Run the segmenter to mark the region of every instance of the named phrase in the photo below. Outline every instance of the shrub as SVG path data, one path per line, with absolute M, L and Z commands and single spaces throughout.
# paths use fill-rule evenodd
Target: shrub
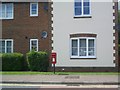
M 23 54 L 17 53 L 3 53 L 5 54 L 1 54 L 0 57 L 1 59 L 2 57 L 2 70 L 5 71 L 18 71 L 23 70 L 24 57 Z
M 47 69 L 49 65 L 48 54 L 45 52 L 38 52 L 32 51 L 28 53 L 27 54 L 27 58 L 28 66 L 31 71 L 47 71 Z

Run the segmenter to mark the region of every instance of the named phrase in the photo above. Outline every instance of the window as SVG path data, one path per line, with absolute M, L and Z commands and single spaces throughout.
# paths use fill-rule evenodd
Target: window
M 95 38 L 85 37 L 81 37 L 79 38 L 71 38 L 71 58 L 96 58 L 95 49 Z
M 38 51 L 38 39 L 30 39 L 30 51 L 33 50 Z
M 90 16 L 90 0 L 75 0 L 74 7 L 75 16 Z
M 13 3 L 8 3 L 0 5 L 0 19 L 13 19 Z
M 48 2 L 44 2 L 44 10 L 48 11 Z
M 38 16 L 38 3 L 30 3 L 30 16 Z
M 12 53 L 13 51 L 13 40 L 9 39 L 5 40 L 0 40 L 0 53 Z

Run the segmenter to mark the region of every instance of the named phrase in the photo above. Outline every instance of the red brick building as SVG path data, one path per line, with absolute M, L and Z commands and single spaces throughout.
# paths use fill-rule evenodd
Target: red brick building
M 2 21 L 2 39 L 0 39 L 0 46 L 2 47 L 0 50 L 0 52 L 6 53 L 17 52 L 25 54 L 31 50 L 33 49 L 37 51 L 44 51 L 51 52 L 51 32 L 50 28 L 51 28 L 50 22 L 51 18 L 50 20 L 49 2 L 11 2 L 5 1 L 7 2 L 2 2 L 0 13 L 0 17 Z

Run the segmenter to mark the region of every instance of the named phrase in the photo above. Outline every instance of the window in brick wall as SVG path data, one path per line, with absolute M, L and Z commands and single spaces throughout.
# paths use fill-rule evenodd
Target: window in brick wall
M 38 39 L 30 39 L 30 51 L 33 50 L 38 51 Z
M 38 3 L 30 3 L 30 16 L 38 16 Z
M 14 12 L 13 3 L 4 3 L 0 5 L 0 19 L 13 19 L 13 12 L 14 14 L 13 10 Z
M 2 39 L 4 40 L 0 39 L 0 53 L 13 53 L 13 40 L 11 39 L 7 39 L 6 40 Z

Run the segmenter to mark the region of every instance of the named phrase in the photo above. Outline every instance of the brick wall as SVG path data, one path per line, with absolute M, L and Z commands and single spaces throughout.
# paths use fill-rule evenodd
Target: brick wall
M 39 11 L 38 16 L 34 17 L 31 17 L 30 14 L 30 3 L 28 2 L 15 2 L 14 5 L 14 19 L 10 20 L 2 20 L 2 38 L 5 39 L 13 39 L 13 52 L 19 52 L 24 54 L 27 53 L 30 49 L 29 50 L 30 43 L 30 39 L 38 39 L 39 47 L 38 45 L 39 51 L 43 50 L 45 51 L 52 52 L 49 50 L 51 50 L 49 42 L 50 44 L 51 40 L 50 42 L 51 33 L 49 27 L 50 26 L 49 19 L 50 18 L 49 15 L 50 12 L 44 9 L 44 2 L 39 2 Z M 49 36 L 45 39 L 42 39 L 41 36 L 42 31 L 47 31 L 48 35 Z

